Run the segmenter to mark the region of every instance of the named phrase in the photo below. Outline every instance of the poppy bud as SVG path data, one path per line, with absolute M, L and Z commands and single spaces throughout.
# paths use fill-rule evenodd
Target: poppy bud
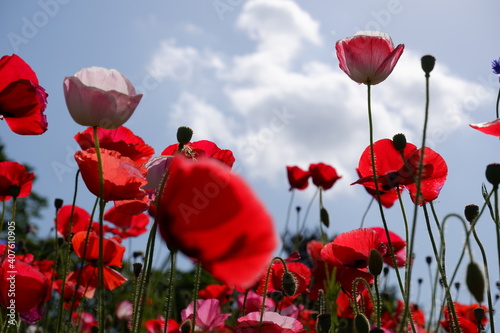
M 423 279 L 421 278 L 420 277 L 417 281 L 420 286 L 423 282 Z
M 138 257 L 142 257 L 144 256 L 144 252 L 142 251 L 134 251 L 133 253 L 133 257 L 134 259 Z
M 432 262 L 432 257 L 431 256 L 427 256 L 426 258 L 426 262 L 429 266 Z
M 405 135 L 401 133 L 394 135 L 392 141 L 393 141 L 393 145 L 396 150 L 400 152 L 403 152 L 406 146 L 407 142 Z
M 22 188 L 18 185 L 11 185 L 9 189 L 9 193 L 13 198 L 17 198 L 19 196 L 21 189 Z
M 458 293 L 458 289 L 459 290 L 461 285 L 460 282 L 455 282 L 455 284 L 454 285 L 457 290 Z
M 193 135 L 193 131 L 191 128 L 184 126 L 182 126 L 178 128 L 177 133 L 177 140 L 181 146 L 182 146 L 188 143 L 191 139 Z
M 371 249 L 370 252 L 368 259 L 368 265 L 370 273 L 376 276 L 380 275 L 382 271 L 383 267 L 383 260 L 382 256 L 379 251 L 375 249 Z
M 288 272 L 285 272 L 282 277 L 282 288 L 286 296 L 291 296 L 295 295 L 297 288 L 297 282 L 294 277 L 292 273 Z
M 135 277 L 139 277 L 139 274 L 140 276 L 142 269 L 142 265 L 143 267 L 142 263 L 134 263 L 133 265 L 133 269 Z
M 301 209 L 301 206 L 296 206 L 296 212 L 299 213 L 300 213 Z
M 485 313 L 484 309 L 482 307 L 478 307 L 473 310 L 475 318 L 476 318 L 476 322 L 478 323 L 482 321 L 484 317 Z
M 474 262 L 470 262 L 467 267 L 466 278 L 466 283 L 470 293 L 472 294 L 478 303 L 482 303 L 484 299 L 485 281 L 481 270 L 478 264 Z
M 471 223 L 475 221 L 479 215 L 479 208 L 477 205 L 471 204 L 469 205 L 467 205 L 464 210 L 464 214 L 467 220 L 467 221 Z
M 57 211 L 58 210 L 63 206 L 63 199 L 57 198 L 54 201 L 54 205 Z
M 330 221 L 328 212 L 323 206 L 320 211 L 320 215 L 321 221 L 328 229 L 330 222 Z
M 500 183 L 500 164 L 494 163 L 493 164 L 489 164 L 486 169 L 486 177 L 489 182 L 495 187 L 493 188 L 497 188 Z
M 328 333 L 330 330 L 332 322 L 331 315 L 331 314 L 324 313 L 317 316 L 316 327 L 316 331 L 319 333 Z
M 421 65 L 423 70 L 426 74 L 427 77 L 433 69 L 436 61 L 435 57 L 431 55 L 426 55 L 421 58 Z
M 183 333 L 187 333 L 191 332 L 191 326 L 192 322 L 191 320 L 187 320 L 181 325 L 180 330 L 180 332 Z
M 367 318 L 364 314 L 360 313 L 358 313 L 355 317 L 354 322 L 355 325 L 355 329 L 357 333 L 369 333 L 370 331 L 370 324 Z

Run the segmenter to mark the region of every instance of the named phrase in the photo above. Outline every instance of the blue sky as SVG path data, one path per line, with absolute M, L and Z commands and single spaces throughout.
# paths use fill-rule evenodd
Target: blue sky
M 491 73 L 490 62 L 500 56 L 497 31 L 500 5 L 497 1 L 464 2 L 399 0 L 346 2 L 273 0 L 165 1 L 109 1 L 42 0 L 29 2 L 10 1 L 0 3 L 0 43 L 3 55 L 16 53 L 32 66 L 49 95 L 47 111 L 49 130 L 39 137 L 22 137 L 12 133 L 1 123 L 0 136 L 8 154 L 13 160 L 34 166 L 38 179 L 34 189 L 52 200 L 59 197 L 70 203 L 76 166 L 72 155 L 78 148 L 72 137 L 85 128 L 72 122 L 65 105 L 62 87 L 63 79 L 88 65 L 119 69 L 145 95 L 135 113 L 126 125 L 153 147 L 158 154 L 175 140 L 176 127 L 187 125 L 194 129 L 194 140 L 207 139 L 234 151 L 237 162 L 235 168 L 252 186 L 274 216 L 278 230 L 283 229 L 289 197 L 285 165 L 298 165 L 306 169 L 310 163 L 324 162 L 333 165 L 343 177 L 326 195 L 325 204 L 331 215 L 330 235 L 358 227 L 369 200 L 362 187 L 348 185 L 356 180 L 355 168 L 360 155 L 369 142 L 366 112 L 366 88 L 351 81 L 339 68 L 334 52 L 334 42 L 362 30 L 378 30 L 390 34 L 395 44 L 405 43 L 405 51 L 391 77 L 373 89 L 375 139 L 390 137 L 399 132 L 405 133 L 409 141 L 420 147 L 424 105 L 424 79 L 419 60 L 423 54 L 433 54 L 438 60 L 431 79 L 431 114 L 428 142 L 449 164 L 449 177 L 436 204 L 439 215 L 462 213 L 464 205 L 482 202 L 480 189 L 486 165 L 498 161 L 498 140 L 468 128 L 467 124 L 494 119 L 498 79 Z M 428 276 L 425 265 L 417 266 L 431 253 L 423 222 L 419 219 L 415 278 Z M 457 250 L 451 247 L 464 239 L 460 226 L 450 221 L 446 233 L 449 238 L 450 268 Z M 396 207 L 388 211 L 390 228 L 403 235 L 401 215 Z M 494 253 L 493 225 L 485 218 L 479 229 Z M 48 234 L 53 219 L 51 206 L 39 223 L 41 235 Z M 296 196 L 296 204 L 306 206 L 314 191 L 312 187 Z M 78 204 L 90 210 L 92 200 L 82 185 Z M 372 207 L 365 226 L 380 225 L 377 210 Z M 318 211 L 313 209 L 309 221 L 310 228 L 317 228 Z M 498 279 L 498 272 L 494 271 L 491 278 Z

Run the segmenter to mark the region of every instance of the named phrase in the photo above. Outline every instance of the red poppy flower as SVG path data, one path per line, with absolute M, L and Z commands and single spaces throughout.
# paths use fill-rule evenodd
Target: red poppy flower
M 165 318 L 162 316 L 158 316 L 157 319 L 152 319 L 146 320 L 143 324 L 143 325 L 146 329 L 148 333 L 164 333 L 165 322 Z M 168 328 L 167 333 L 175 333 L 179 332 L 179 324 L 173 319 L 169 319 L 168 322 Z
M 287 166 L 287 172 L 288 178 L 290 185 L 290 190 L 295 189 L 302 190 L 308 187 L 308 180 L 310 176 L 311 175 L 309 171 L 305 171 L 300 168 L 296 166 Z
M 378 235 L 375 231 L 368 229 L 356 229 L 339 235 L 330 243 L 325 245 L 321 251 L 321 258 L 329 265 L 337 268 L 337 281 L 339 281 L 344 291 L 349 294 L 352 292 L 352 283 L 358 277 L 364 277 L 370 284 L 374 277 L 367 272 L 368 266 L 368 259 L 371 249 L 376 249 L 384 256 L 386 252 L 386 247 L 380 240 Z M 362 290 L 365 287 L 361 285 L 359 286 Z
M 123 156 L 118 152 L 105 149 L 101 149 L 102 164 L 104 183 L 104 193 L 103 198 L 105 201 L 141 199 L 145 196 L 145 192 L 140 188 L 147 183 L 145 177 L 147 172 L 144 166 L 136 164 L 129 158 Z M 82 177 L 90 192 L 99 197 L 100 195 L 100 182 L 96 151 L 94 147 L 89 149 L 75 152 L 75 159 L 78 164 Z
M 27 312 L 39 306 L 51 298 L 51 281 L 46 278 L 41 272 L 31 265 L 18 260 L 4 260 L 0 268 L 0 304 L 5 307 L 8 308 L 14 304 L 16 312 Z M 9 291 L 13 282 L 15 285 L 15 294 L 13 298 Z
M 396 261 L 398 267 L 402 267 L 405 266 L 406 258 L 406 252 L 405 248 L 407 243 L 399 236 L 393 232 L 389 231 L 389 235 L 393 249 Z M 389 247 L 387 236 L 384 228 L 376 227 L 370 228 L 376 232 L 377 232 L 380 241 L 386 246 L 387 250 L 383 256 L 384 262 L 393 267 L 394 267 L 390 252 Z
M 371 318 L 372 313 L 373 309 L 373 303 L 370 296 L 368 289 L 364 289 L 361 294 L 354 297 L 345 293 L 339 293 L 336 300 L 337 308 L 337 317 L 345 319 L 354 319 L 354 313 L 352 305 L 356 302 L 359 310 L 361 308 L 361 312 L 366 315 L 367 318 Z
M 312 181 L 318 187 L 322 186 L 323 190 L 327 190 L 331 188 L 337 180 L 341 178 L 337 173 L 335 169 L 331 166 L 323 163 L 319 163 L 315 164 L 311 164 L 309 167 L 309 171 L 311 175 Z
M 474 333 L 478 332 L 478 328 L 475 317 L 474 313 L 474 309 L 480 307 L 484 309 L 486 314 L 489 310 L 484 306 L 480 306 L 476 304 L 465 305 L 457 302 L 453 302 L 458 319 L 461 332 L 468 333 Z M 451 332 L 451 321 L 453 320 L 449 312 L 448 305 L 444 309 L 445 320 L 441 321 L 441 325 L 447 332 Z M 484 316 L 480 324 L 483 326 L 488 322 L 488 317 Z
M 34 178 L 34 174 L 26 171 L 26 167 L 16 162 L 6 161 L 0 163 L 0 201 L 9 201 L 12 197 L 12 191 L 18 188 L 20 189 L 19 193 L 17 197 L 20 198 L 30 195 L 32 187 L 32 183 Z
M 393 141 L 389 139 L 383 139 L 374 143 L 374 150 L 376 165 L 377 178 L 379 189 L 383 192 L 396 192 L 391 198 L 397 198 L 397 188 L 403 186 L 407 188 L 413 201 L 415 201 L 417 192 L 415 181 L 418 174 L 418 167 L 422 150 L 416 148 L 413 144 L 407 143 L 402 155 L 394 148 Z M 431 149 L 426 147 L 423 162 L 421 189 L 420 187 L 424 202 L 429 202 L 435 200 L 438 196 L 447 176 L 447 166 L 443 158 Z M 360 159 L 358 171 L 362 178 L 352 184 L 361 184 L 367 188 L 375 191 L 375 185 L 371 160 L 371 153 L 369 145 L 363 153 Z
M 199 159 L 203 157 L 210 157 L 218 160 L 222 162 L 230 167 L 232 167 L 235 161 L 233 154 L 230 150 L 223 150 L 219 148 L 216 144 L 210 141 L 206 140 L 202 140 L 195 142 L 190 142 L 183 146 L 182 152 L 187 158 L 194 159 Z M 163 151 L 161 155 L 174 155 L 177 153 L 179 144 L 174 144 L 169 146 Z
M 90 222 L 91 224 L 91 217 L 89 213 L 84 209 L 77 206 L 65 205 L 58 210 L 57 215 L 57 219 L 54 220 L 55 224 L 57 220 L 57 232 L 65 238 L 63 239 L 67 239 L 70 225 L 71 222 L 72 226 L 71 233 L 76 233 L 82 231 L 86 231 Z M 73 211 L 73 214 L 70 213 Z
M 237 285 L 247 287 L 254 283 L 266 267 L 276 245 L 276 236 L 272 220 L 269 214 L 245 182 L 221 163 L 207 158 L 194 162 L 183 158 L 175 158 L 170 169 L 169 177 L 158 205 L 156 216 L 161 234 L 170 249 L 177 249 L 189 256 L 200 261 L 203 267 L 217 279 L 231 286 Z
M 199 291 L 198 295 L 200 299 L 215 299 L 219 300 L 220 304 L 226 304 L 230 300 L 234 290 L 235 289 L 226 285 L 216 284 L 210 284 L 203 289 Z
M 93 233 L 88 235 L 88 241 L 86 240 L 87 236 L 87 232 L 78 232 L 73 236 L 72 241 L 74 250 L 78 257 L 82 258 L 90 263 L 77 270 L 71 276 L 71 281 L 77 281 L 79 273 L 81 276 L 81 281 L 84 281 L 83 285 L 97 288 L 98 284 L 98 270 L 97 263 L 99 256 L 99 240 L 97 235 Z M 116 271 L 106 266 L 111 266 L 122 267 L 122 261 L 125 250 L 125 248 L 119 244 L 119 240 L 115 237 L 110 239 L 104 239 L 103 257 L 104 271 L 104 287 L 109 290 L 113 290 L 128 280 Z
M 494 136 L 499 137 L 500 137 L 500 118 L 499 118 L 492 121 L 481 123 L 474 124 L 470 124 L 469 126 L 483 133 Z
M 121 126 L 116 129 L 111 130 L 100 128 L 97 129 L 100 149 L 102 148 L 119 152 L 121 155 L 129 158 L 137 164 L 142 164 L 148 161 L 154 154 L 154 149 L 145 143 L 143 139 L 137 136 L 129 129 L 123 126 Z M 73 136 L 80 146 L 82 150 L 95 147 L 93 133 L 93 128 L 89 127 L 84 131 Z
M 383 329 L 391 331 L 396 331 L 399 327 L 400 329 L 401 321 L 403 318 L 405 310 L 404 302 L 397 300 L 397 304 L 391 305 L 392 310 L 383 312 L 381 320 Z M 419 308 L 416 304 L 410 304 L 409 307 L 412 318 L 416 328 L 416 332 L 428 332 L 424 330 L 425 326 L 425 314 Z M 408 323 L 408 331 L 412 331 L 410 323 Z
M 4 119 L 12 131 L 18 134 L 25 135 L 38 135 L 44 133 L 47 129 L 47 125 L 46 117 L 43 113 L 47 104 L 47 94 L 43 88 L 39 86 L 36 74 L 26 62 L 16 55 L 4 56 L 0 59 L 0 119 Z
M 147 214 L 143 213 L 136 215 L 125 214 L 119 211 L 115 208 L 111 208 L 106 212 L 104 216 L 104 220 L 112 223 L 118 228 L 112 228 L 108 230 L 121 238 L 135 237 L 142 234 L 147 231 L 146 227 L 149 222 L 149 217 Z
M 80 283 L 77 290 L 76 285 L 77 277 L 73 277 L 73 272 L 69 272 L 64 291 L 63 301 L 63 305 L 65 309 L 69 309 L 73 305 L 73 310 L 75 310 L 79 305 L 83 297 L 90 299 L 93 298 L 95 292 L 95 288 L 90 286 L 85 286 L 81 285 L 81 282 L 84 282 L 83 278 L 80 278 Z M 54 281 L 54 288 L 61 296 L 62 289 L 62 279 Z M 73 298 L 75 300 L 73 304 Z
M 404 45 L 400 44 L 395 48 L 389 35 L 380 32 L 368 31 L 359 32 L 351 37 L 340 40 L 336 43 L 336 50 L 340 68 L 355 82 L 374 85 L 383 81 L 391 74 L 404 49 Z

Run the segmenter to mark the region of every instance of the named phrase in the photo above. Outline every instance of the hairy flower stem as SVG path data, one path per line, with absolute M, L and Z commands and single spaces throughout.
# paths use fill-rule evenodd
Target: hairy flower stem
M 275 260 L 279 260 L 283 263 L 285 273 L 287 273 L 288 269 L 285 261 L 280 257 L 274 257 L 271 261 L 267 271 L 266 276 L 263 293 L 263 297 L 262 304 L 260 311 L 260 318 L 259 322 L 258 333 L 262 333 L 262 328 L 263 318 L 265 310 L 265 303 L 266 299 L 269 280 L 269 278 L 273 264 Z
M 104 182 L 103 167 L 98 135 L 98 126 L 93 126 L 94 143 L 97 159 L 100 185 L 99 204 L 99 235 L 98 272 L 98 287 L 97 291 L 98 295 L 98 311 L 99 333 L 103 333 L 105 321 L 104 312 L 104 268 L 103 259 L 104 237 L 104 230 L 103 226 L 105 205 L 104 196 Z
M 201 275 L 202 266 L 200 262 L 197 262 L 196 267 L 193 295 L 193 308 L 192 327 L 192 331 L 195 332 L 196 324 L 197 301 L 199 288 L 200 287 Z
M 490 282 L 489 274 L 488 269 L 487 256 L 484 248 L 476 232 L 475 227 L 472 227 L 472 232 L 477 244 L 480 249 L 483 261 L 485 277 L 485 281 L 487 290 L 488 309 L 494 309 L 492 300 Z M 491 317 L 490 324 L 490 331 L 491 333 L 495 333 L 494 319 L 492 315 Z
M 374 151 L 374 135 L 372 114 L 371 105 L 371 84 L 368 82 L 367 87 L 368 116 L 369 122 L 370 150 L 372 169 L 374 179 L 375 189 L 379 210 L 385 231 L 388 244 L 389 250 L 394 267 L 398 267 L 391 239 L 380 196 L 379 187 L 376 170 L 375 158 Z M 405 291 L 399 270 L 395 269 L 399 287 L 402 295 L 405 296 Z M 404 307 L 409 307 L 406 303 Z M 415 330 L 412 324 L 413 332 Z
M 71 257 L 71 232 L 73 223 L 73 219 L 74 209 L 75 208 L 78 189 L 78 182 L 80 171 L 78 170 L 75 177 L 74 191 L 73 195 L 71 212 L 69 220 L 69 230 L 65 246 L 66 248 L 61 259 L 62 263 L 61 268 L 62 266 L 61 278 L 63 282 L 61 285 L 61 290 L 60 294 L 63 295 L 65 294 L 66 279 L 68 271 L 69 264 Z M 58 307 L 58 311 L 56 325 L 56 332 L 60 332 L 63 319 L 64 297 L 60 297 Z
M 168 323 L 170 316 L 170 312 L 171 308 L 172 300 L 174 296 L 175 279 L 174 279 L 176 268 L 176 251 L 172 251 L 170 254 L 170 270 L 169 274 L 167 291 L 165 309 L 165 323 L 163 332 L 166 333 L 168 330 Z

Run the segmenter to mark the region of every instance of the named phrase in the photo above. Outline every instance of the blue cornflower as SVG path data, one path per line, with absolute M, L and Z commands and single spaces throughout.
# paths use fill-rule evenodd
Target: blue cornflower
M 493 73 L 494 73 L 498 76 L 500 77 L 500 58 L 497 60 L 493 60 L 492 63 L 492 67 Z

